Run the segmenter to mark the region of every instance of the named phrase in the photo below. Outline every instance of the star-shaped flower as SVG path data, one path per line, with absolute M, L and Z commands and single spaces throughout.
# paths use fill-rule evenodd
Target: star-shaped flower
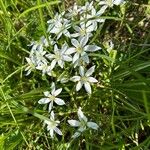
M 59 125 L 60 121 L 56 120 L 58 121 L 55 121 L 54 114 L 54 113 L 55 112 L 51 111 L 50 121 L 46 120 L 44 120 L 44 124 L 48 125 L 47 126 L 47 131 L 51 132 L 50 133 L 51 138 L 55 137 L 54 136 L 54 132 L 55 132 L 60 135 L 62 135 L 62 133 L 58 128 L 57 126 Z
M 98 47 L 100 46 L 92 45 L 86 45 L 88 41 L 89 37 L 88 36 L 84 36 L 86 37 L 81 37 L 83 38 L 79 39 L 79 41 L 75 39 L 72 39 L 71 42 L 74 47 L 71 47 L 66 50 L 65 54 L 69 54 L 68 55 L 75 53 L 73 57 L 73 63 L 75 63 L 80 57 L 85 56 L 83 57 L 88 57 L 88 56 L 87 52 L 94 52 L 102 48 Z
M 54 68 L 57 63 L 58 63 L 58 64 L 62 69 L 64 66 L 64 62 L 66 61 L 70 62 L 68 61 L 72 61 L 72 57 L 69 55 L 65 53 L 68 48 L 69 47 L 65 44 L 64 43 L 61 49 L 58 49 L 57 45 L 55 43 L 54 48 L 54 54 L 50 54 L 52 53 L 46 55 L 46 57 L 50 60 L 52 60 L 51 65 L 51 70 Z
M 44 94 L 46 97 L 47 98 L 43 98 L 38 101 L 39 104 L 45 104 L 49 103 L 49 112 L 50 112 L 53 106 L 53 102 L 54 102 L 58 105 L 63 105 L 66 103 L 61 99 L 56 97 L 61 93 L 62 89 L 62 88 L 56 90 L 55 88 L 55 84 L 53 82 L 51 88 L 52 88 L 51 92 L 48 91 L 44 92 Z
M 86 74 L 85 71 L 84 67 L 80 66 L 79 71 L 80 76 L 74 76 L 70 79 L 74 82 L 78 82 L 76 86 L 76 91 L 78 91 L 82 88 L 83 84 L 85 89 L 90 95 L 92 93 L 91 89 L 91 85 L 89 84 L 99 82 L 93 77 L 91 77 L 91 76 L 95 70 L 95 66 L 94 66 L 87 70 Z
M 36 69 L 36 66 L 37 64 L 34 58 L 35 57 L 29 57 L 31 58 L 26 57 L 25 58 L 27 62 L 27 68 L 26 66 L 25 71 L 27 71 L 26 76 L 30 74 L 31 72 L 32 71 Z
M 87 118 L 83 113 L 81 109 L 81 108 L 80 106 L 77 113 L 79 120 L 80 121 L 76 120 L 68 120 L 68 122 L 71 126 L 76 127 L 78 127 L 77 133 L 76 131 L 75 133 L 72 137 L 72 138 L 76 138 L 80 136 L 82 132 L 83 132 L 88 128 L 95 129 L 93 130 L 98 130 L 98 126 L 99 127 L 96 123 L 92 122 L 88 122 L 88 119 Z
M 65 18 L 62 22 L 58 21 L 56 25 L 55 23 L 55 25 L 50 31 L 50 33 L 53 33 L 57 35 L 57 41 L 64 33 L 65 36 L 70 37 L 70 34 L 68 30 L 71 26 L 70 23 L 70 21 L 66 19 Z

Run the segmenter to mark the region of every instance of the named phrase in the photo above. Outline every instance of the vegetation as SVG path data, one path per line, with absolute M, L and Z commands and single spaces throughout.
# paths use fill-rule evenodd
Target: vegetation
M 66 149 L 75 150 L 79 149 L 84 150 L 124 150 L 128 149 L 135 150 L 150 150 L 150 58 L 150 0 L 135 0 L 131 1 L 127 0 L 119 4 L 115 4 L 105 7 L 105 12 L 102 12 L 101 8 L 107 5 L 100 5 L 98 1 L 94 1 L 92 5 L 96 11 L 101 10 L 100 14 L 81 20 L 79 14 L 73 19 L 67 15 L 69 22 L 62 31 L 56 33 L 56 28 L 52 28 L 51 23 L 47 22 L 63 12 L 68 13 L 75 3 L 73 0 L 69 1 L 35 0 L 0 0 L 0 150 L 43 150 L 47 149 L 52 150 L 62 150 Z M 84 36 L 80 35 L 72 35 L 79 25 L 84 21 L 87 22 L 92 20 L 93 30 Z M 80 43 L 85 52 L 81 64 L 75 63 L 80 58 L 82 54 L 75 58 L 75 54 L 79 52 L 74 41 L 76 40 Z M 63 60 L 52 65 L 55 53 L 54 50 L 63 49 L 65 53 L 62 52 Z M 83 6 L 93 1 L 77 0 L 76 2 L 78 6 L 82 6 L 81 13 L 85 13 Z M 90 69 L 89 75 L 82 77 L 82 70 L 86 71 Z M 35 49 L 42 55 L 42 61 L 38 59 Z M 57 132 L 53 134 L 48 133 L 50 129 Z M 48 108 L 51 102 L 54 101 L 53 107 Z M 41 36 L 47 41 L 41 43 Z M 53 121 L 53 112 L 55 112 L 55 117 L 56 121 Z M 46 64 L 47 69 L 43 69 L 43 64 Z M 73 122 L 79 127 L 74 128 Z M 46 127 L 50 121 L 49 129 Z M 94 20 L 97 24 L 94 27 Z M 90 9 L 90 5 L 85 9 Z M 79 84 L 84 84 L 80 88 Z M 57 23 L 61 20 L 60 16 Z M 44 49 L 41 50 L 41 44 Z M 89 56 L 89 62 L 86 60 Z M 33 65 L 28 62 L 32 61 Z M 75 119 L 76 122 L 70 121 Z M 58 49 L 53 45 L 57 45 Z M 58 95 L 59 99 L 55 99 Z M 60 131 L 55 128 L 57 126 Z M 88 78 L 89 76 L 94 78 Z

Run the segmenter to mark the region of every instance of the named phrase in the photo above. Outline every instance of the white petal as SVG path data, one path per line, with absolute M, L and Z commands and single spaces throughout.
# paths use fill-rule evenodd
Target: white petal
M 76 50 L 76 49 L 72 47 L 70 48 L 67 49 L 69 50 L 66 50 L 65 54 L 69 55 L 77 51 Z
M 114 3 L 116 5 L 121 5 L 119 4 L 123 3 L 124 0 L 114 0 L 113 4 Z
M 57 134 L 62 135 L 62 132 L 56 127 L 55 126 L 54 130 Z
M 78 33 L 81 29 L 81 28 L 77 26 L 75 26 L 74 28 Z
M 49 96 L 50 92 L 46 91 L 45 93 L 44 91 L 44 94 L 47 98 Z
M 74 47 L 78 47 L 80 45 L 78 41 L 76 39 L 72 39 L 71 42 Z
M 54 132 L 54 130 L 52 129 L 50 129 L 50 134 L 51 138 L 53 138 Z
M 80 136 L 82 134 L 79 132 L 75 132 L 75 134 L 70 138 L 76 138 Z
M 81 59 L 88 64 L 89 64 L 90 60 L 89 62 L 89 58 L 87 54 L 86 54 L 84 55 L 83 55 Z
M 95 123 L 93 122 L 88 122 L 87 125 L 88 127 L 96 130 L 100 127 Z
M 84 50 L 86 51 L 93 52 L 97 51 L 97 50 L 101 49 L 101 48 L 95 45 L 89 45 L 85 46 Z
M 62 92 L 62 88 L 58 89 L 53 93 L 53 96 L 57 96 L 58 95 Z
M 71 126 L 76 127 L 78 127 L 80 124 L 80 122 L 76 120 L 68 120 L 68 122 Z
M 85 120 L 83 121 L 87 122 L 87 118 L 86 117 L 83 113 L 81 109 L 81 108 L 80 106 L 77 113 L 78 115 L 78 117 L 80 121 Z
M 95 30 L 96 28 L 95 23 L 94 25 L 94 21 L 90 26 L 87 27 L 87 32 L 91 32 Z
M 98 15 L 101 15 L 105 12 L 108 7 L 108 5 L 103 5 L 105 6 L 102 6 L 98 13 L 100 14 Z
M 51 87 L 51 94 L 54 95 L 55 89 L 55 84 L 56 83 L 52 82 Z
M 59 98 L 55 98 L 54 102 L 55 101 L 56 104 L 57 102 L 57 105 L 64 105 L 66 103 L 61 99 Z
M 71 36 L 68 30 L 65 30 L 64 32 L 63 30 L 63 34 L 68 37 L 70 37 Z
M 85 74 L 86 77 L 87 75 L 87 77 L 91 75 L 92 75 L 95 70 L 95 66 L 92 66 L 90 69 L 89 68 Z
M 51 71 L 55 66 L 57 61 L 54 59 L 51 63 Z
M 107 1 L 101 1 L 100 0 L 99 5 L 106 5 L 107 3 Z
M 81 127 L 77 130 L 80 132 L 82 132 L 86 130 L 86 126 L 82 127 Z
M 84 76 L 85 72 L 83 66 L 80 66 L 79 70 L 79 74 L 82 76 Z
M 74 38 L 80 36 L 80 34 L 78 33 L 73 33 L 75 34 L 70 34 L 72 35 L 70 36 Z
M 78 53 L 75 53 L 74 57 L 73 55 L 73 63 L 78 60 L 80 55 Z
M 56 56 L 53 54 L 47 54 L 46 57 L 51 60 L 52 59 Z
M 68 61 L 68 62 L 72 61 L 72 57 L 65 55 L 64 54 L 63 59 L 64 61 Z
M 82 37 L 80 43 L 82 47 L 84 47 L 88 41 L 88 36 L 84 36 L 86 37 Z
M 48 98 L 43 98 L 39 100 L 38 103 L 41 104 L 46 104 L 50 102 L 50 99 Z
M 99 81 L 97 80 L 96 79 L 92 77 L 88 77 L 88 81 L 92 83 L 95 83 Z
M 83 84 L 81 84 L 83 83 L 79 81 L 76 86 L 76 91 L 79 91 L 81 88 Z
M 50 119 L 53 120 L 54 120 L 55 115 L 53 111 L 51 111 L 51 114 Z
M 58 64 L 62 69 L 64 65 L 64 61 L 60 60 L 58 60 Z
M 89 82 L 85 82 L 84 85 L 86 91 L 90 94 L 91 94 L 91 87 Z
M 49 104 L 48 111 L 51 112 L 53 106 L 53 102 L 52 100 Z
M 76 82 L 80 80 L 82 78 L 79 76 L 73 76 L 70 80 L 74 82 Z

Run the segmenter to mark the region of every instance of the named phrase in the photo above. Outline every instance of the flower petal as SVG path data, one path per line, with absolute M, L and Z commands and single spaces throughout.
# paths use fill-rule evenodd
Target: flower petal
M 93 129 L 98 130 L 99 126 L 95 123 L 93 122 L 88 122 L 87 125 L 88 127 Z
M 55 126 L 54 130 L 57 134 L 62 135 L 63 135 L 61 131 L 56 127 Z
M 95 83 L 99 81 L 97 80 L 96 79 L 92 77 L 88 77 L 88 81 L 92 83 Z
M 78 41 L 76 39 L 72 39 L 71 42 L 74 47 L 78 47 L 80 45 Z
M 80 55 L 78 54 L 80 53 L 75 53 L 75 55 L 73 57 L 73 62 L 72 60 L 73 63 L 78 60 Z
M 55 84 L 56 83 L 52 82 L 51 87 L 51 94 L 54 95 L 55 89 Z
M 65 53 L 65 54 L 69 55 L 76 52 L 76 49 L 73 47 L 71 47 L 67 49 Z
M 74 138 L 74 139 L 80 136 L 82 134 L 79 132 L 75 132 L 73 136 L 70 138 Z
M 62 88 L 59 89 L 58 88 L 55 92 L 54 90 L 53 96 L 57 96 L 62 92 Z
M 48 98 L 43 98 L 39 100 L 38 103 L 41 104 L 46 104 L 50 102 L 50 99 Z
M 85 74 L 85 76 L 90 77 L 88 76 L 92 75 L 95 70 L 95 66 L 92 66 L 90 69 L 89 68 Z
M 84 68 L 85 67 L 81 66 L 79 68 L 79 74 L 82 76 L 84 76 L 85 73 Z
M 83 83 L 79 81 L 76 86 L 76 91 L 78 91 L 82 88 L 83 84 Z
M 50 129 L 50 134 L 51 138 L 53 138 L 54 132 L 54 130 L 52 129 Z
M 80 122 L 76 120 L 68 120 L 68 122 L 71 126 L 76 127 L 80 126 Z
M 88 39 L 88 36 L 84 36 L 83 38 L 82 36 L 80 43 L 82 47 L 84 47 L 88 41 L 89 37 Z
M 51 114 L 50 119 L 53 120 L 54 120 L 54 117 L 55 115 L 53 111 L 51 111 Z
M 55 59 L 51 62 L 51 70 L 54 68 L 57 62 Z
M 86 91 L 90 94 L 91 94 L 91 87 L 89 82 L 85 82 L 84 85 Z
M 86 122 L 87 122 L 87 118 L 83 113 L 81 109 L 81 107 L 79 107 L 77 114 L 80 121 L 84 121 L 83 120 Z
M 45 93 L 44 91 L 44 94 L 47 98 L 49 96 L 50 92 L 46 91 Z
M 73 77 L 69 79 L 74 82 L 80 81 L 81 77 L 79 76 L 73 76 Z
M 64 105 L 65 103 L 62 99 L 58 98 L 54 98 L 56 99 L 54 100 L 57 105 Z
M 68 61 L 68 62 L 72 61 L 72 57 L 65 55 L 64 54 L 63 59 L 64 61 Z
M 85 46 L 84 50 L 86 51 L 93 52 L 97 51 L 97 50 L 101 49 L 101 47 L 94 45 L 89 45 Z
M 53 102 L 52 100 L 49 104 L 48 111 L 51 112 L 53 106 Z

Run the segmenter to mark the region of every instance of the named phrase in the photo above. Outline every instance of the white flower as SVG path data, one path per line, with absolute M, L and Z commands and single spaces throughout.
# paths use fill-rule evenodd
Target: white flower
M 31 51 L 31 55 L 33 51 L 34 53 L 36 50 L 39 51 L 43 51 L 44 46 L 45 47 L 48 47 L 49 45 L 48 41 L 47 40 L 44 36 L 42 36 L 39 41 L 35 41 L 31 42 L 32 43 L 28 46 L 32 46 Z
M 76 138 L 80 136 L 82 132 L 86 130 L 88 128 L 86 127 L 96 130 L 98 130 L 98 126 L 99 127 L 96 123 L 92 122 L 88 122 L 88 119 L 87 118 L 83 113 L 80 107 L 79 108 L 77 113 L 79 120 L 80 121 L 76 120 L 68 120 L 68 122 L 71 126 L 76 127 L 78 127 L 77 133 L 76 131 L 75 133 L 72 137 L 72 138 Z
M 70 62 L 68 61 L 72 61 L 72 57 L 69 55 L 65 53 L 68 48 L 69 47 L 65 44 L 67 43 L 63 44 L 62 48 L 60 49 L 59 50 L 56 44 L 54 46 L 54 54 L 47 54 L 46 57 L 50 60 L 52 60 L 51 65 L 51 71 L 55 66 L 57 62 L 58 64 L 62 69 L 64 66 L 64 62 L 66 61 Z
M 91 3 L 87 2 L 86 2 L 84 6 L 81 7 L 81 13 L 86 13 L 86 14 L 90 12 L 93 8 L 93 0 Z
M 99 0 L 101 1 L 97 0 L 99 3 L 99 5 L 107 5 L 109 7 L 113 7 L 113 5 L 119 5 L 123 3 L 125 1 L 123 0 L 101 0 L 103 1 Z
M 82 88 L 83 84 L 85 89 L 90 95 L 91 93 L 91 85 L 89 84 L 94 83 L 98 82 L 95 78 L 90 76 L 91 75 L 92 75 L 95 69 L 95 66 L 94 66 L 89 69 L 88 69 L 86 73 L 85 72 L 84 68 L 81 66 L 80 65 L 79 72 L 80 76 L 74 76 L 70 79 L 74 82 L 78 82 L 76 86 L 76 91 L 78 91 Z
M 55 112 L 51 111 L 50 121 L 46 120 L 44 120 L 44 124 L 48 125 L 47 126 L 47 131 L 51 132 L 50 133 L 51 138 L 55 137 L 54 136 L 54 132 L 55 132 L 60 135 L 62 135 L 62 133 L 58 128 L 57 126 L 59 125 L 60 121 L 56 120 L 58 121 L 55 121 L 54 114 L 54 113 Z
M 36 62 L 34 58 L 33 57 L 27 58 L 29 57 L 25 57 L 26 60 L 28 64 L 26 65 L 28 65 L 25 69 L 25 71 L 27 71 L 26 75 L 28 75 L 32 72 L 31 71 L 36 69 Z
M 95 30 L 96 32 L 97 28 L 97 24 L 98 22 L 101 23 L 105 22 L 105 19 L 101 19 L 99 18 L 101 15 L 101 11 L 96 12 L 96 10 L 94 7 L 91 11 L 91 13 L 84 16 L 82 17 L 84 18 L 80 20 L 84 20 L 84 19 L 87 20 L 88 18 L 87 25 L 88 26 L 92 28 L 93 26 L 93 32 Z
M 74 27 L 75 33 L 71 34 L 72 37 L 79 37 L 79 39 L 86 36 L 89 37 L 93 36 L 92 35 L 92 33 L 95 29 L 95 25 L 94 27 L 90 22 L 88 23 L 89 22 L 86 23 L 82 22 L 81 21 L 80 26 L 76 26 Z
M 39 63 L 37 67 L 35 68 L 42 71 L 42 75 L 45 75 L 46 73 L 51 76 L 51 67 L 46 64 L 48 63 Z
M 62 88 L 56 90 L 55 88 L 55 84 L 53 83 L 52 82 L 52 86 L 51 89 L 52 87 L 51 93 L 48 91 L 44 92 L 44 94 L 46 97 L 47 98 L 43 98 L 38 101 L 39 104 L 45 104 L 49 103 L 49 112 L 50 112 L 53 106 L 53 102 L 54 102 L 58 105 L 63 105 L 66 103 L 61 99 L 56 97 L 61 93 L 62 89 Z
M 95 45 L 86 45 L 88 41 L 88 37 L 86 36 L 87 37 L 83 37 L 77 41 L 76 39 L 72 39 L 71 42 L 74 47 L 72 47 L 67 50 L 66 50 L 65 54 L 69 54 L 68 55 L 75 53 L 73 57 L 73 63 L 74 63 L 83 56 L 87 58 L 88 60 L 88 54 L 85 52 L 94 52 L 100 49 L 101 49 L 101 48 Z
M 64 19 L 63 22 L 58 21 L 56 25 L 55 23 L 55 26 L 48 32 L 53 33 L 57 35 L 57 41 L 62 35 L 63 34 L 68 37 L 70 37 L 70 34 L 68 30 L 71 26 L 70 23 L 70 21 L 66 19 Z
M 67 17 L 71 17 L 71 18 L 76 16 L 80 13 L 81 9 L 79 7 L 75 2 L 74 5 L 67 10 L 69 11 L 66 15 Z
M 60 14 L 56 13 L 56 14 L 53 19 L 48 20 L 47 23 L 49 24 L 47 32 L 50 32 L 58 22 L 62 22 L 64 18 L 63 19 L 64 12 Z
M 90 61 L 88 55 L 84 55 L 82 56 L 77 60 L 75 61 L 73 65 L 74 65 L 74 69 L 75 68 L 78 66 L 85 66 L 85 65 L 90 63 Z

